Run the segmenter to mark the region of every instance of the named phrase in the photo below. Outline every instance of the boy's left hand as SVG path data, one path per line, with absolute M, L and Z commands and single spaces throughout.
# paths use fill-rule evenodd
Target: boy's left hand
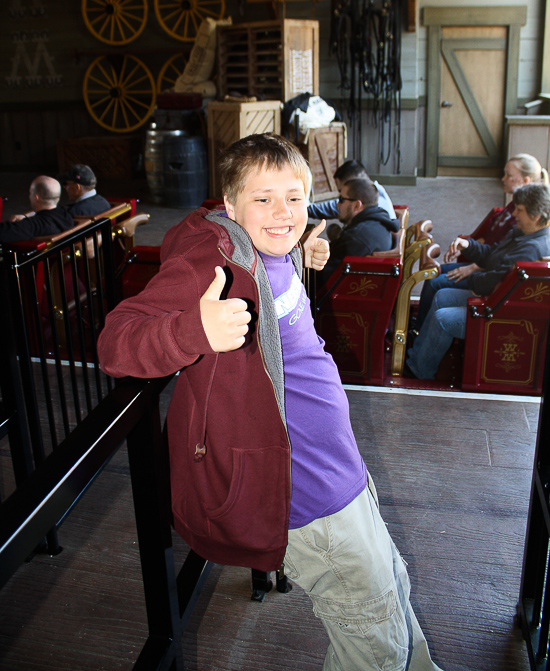
M 312 268 L 319 271 L 323 269 L 329 259 L 330 253 L 330 248 L 327 240 L 318 237 L 326 226 L 326 220 L 323 219 L 310 233 L 303 244 L 304 252 L 304 266 L 307 268 Z

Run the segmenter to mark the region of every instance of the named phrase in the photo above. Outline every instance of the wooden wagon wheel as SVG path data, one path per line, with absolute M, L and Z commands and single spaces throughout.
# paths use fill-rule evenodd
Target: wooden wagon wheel
M 182 41 L 194 41 L 202 20 L 209 17 L 218 20 L 223 17 L 225 10 L 225 0 L 154 0 L 155 13 L 159 22 L 164 30 L 173 37 Z
M 147 0 L 82 0 L 82 14 L 88 30 L 97 38 L 103 42 L 112 45 L 122 45 L 127 44 L 137 38 L 143 30 L 146 24 L 148 11 Z
M 83 87 L 84 98 L 87 109 L 96 122 L 106 129 L 116 132 L 131 132 L 145 123 L 153 111 L 156 99 L 155 83 L 152 74 L 142 61 L 132 55 L 118 55 L 114 56 L 100 56 L 91 63 L 86 72 Z
M 157 93 L 161 93 L 165 89 L 173 87 L 177 79 L 183 72 L 188 60 L 181 52 L 170 57 L 163 66 L 157 78 Z

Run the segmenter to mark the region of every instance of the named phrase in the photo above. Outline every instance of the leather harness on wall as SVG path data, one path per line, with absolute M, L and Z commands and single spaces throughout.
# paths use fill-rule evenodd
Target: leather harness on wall
M 332 0 L 331 19 L 330 54 L 336 56 L 340 71 L 340 85 L 343 95 L 347 92 L 346 107 L 352 131 L 352 143 L 354 156 L 360 159 L 362 151 L 361 114 L 363 92 L 372 99 L 372 124 L 379 129 L 379 163 L 386 165 L 395 151 L 396 173 L 400 173 L 400 120 L 402 83 L 400 69 L 401 47 L 401 0 Z

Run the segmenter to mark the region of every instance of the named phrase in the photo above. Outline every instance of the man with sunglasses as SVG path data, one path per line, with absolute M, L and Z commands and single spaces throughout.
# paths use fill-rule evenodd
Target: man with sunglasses
M 369 255 L 376 251 L 386 251 L 392 248 L 393 242 L 391 232 L 399 231 L 399 220 L 390 218 L 389 213 L 378 205 L 379 195 L 376 187 L 371 180 L 361 179 L 348 180 L 342 185 L 338 202 L 339 221 L 343 224 L 341 231 L 336 236 L 331 229 L 330 257 L 324 269 L 320 274 L 319 286 L 323 285 L 338 266 L 345 256 L 364 256 Z
M 337 189 L 340 190 L 342 185 L 349 180 L 359 178 L 369 180 L 370 178 L 365 168 L 362 163 L 354 159 L 350 159 L 339 166 L 333 176 Z M 338 218 L 338 198 L 318 203 L 313 203 L 308 206 L 308 215 L 310 219 L 326 220 Z M 396 214 L 391 200 L 385 188 L 375 180 L 371 180 L 378 192 L 379 197 L 378 204 L 382 209 L 386 210 L 391 218 L 396 218 Z

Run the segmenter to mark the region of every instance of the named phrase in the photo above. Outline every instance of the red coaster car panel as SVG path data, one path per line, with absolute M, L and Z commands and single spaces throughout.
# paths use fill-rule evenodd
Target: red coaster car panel
M 317 307 L 316 324 L 319 335 L 325 340 L 327 351 L 331 353 L 338 367 L 342 381 L 346 383 L 383 385 L 384 375 L 384 355 L 385 337 L 401 281 L 402 263 L 399 257 L 382 258 L 368 257 L 346 257 L 317 295 Z
M 540 394 L 541 390 L 550 310 L 550 264 L 542 262 L 520 262 L 510 271 L 489 296 L 469 299 L 464 355 L 462 389 L 468 391 L 526 394 Z

